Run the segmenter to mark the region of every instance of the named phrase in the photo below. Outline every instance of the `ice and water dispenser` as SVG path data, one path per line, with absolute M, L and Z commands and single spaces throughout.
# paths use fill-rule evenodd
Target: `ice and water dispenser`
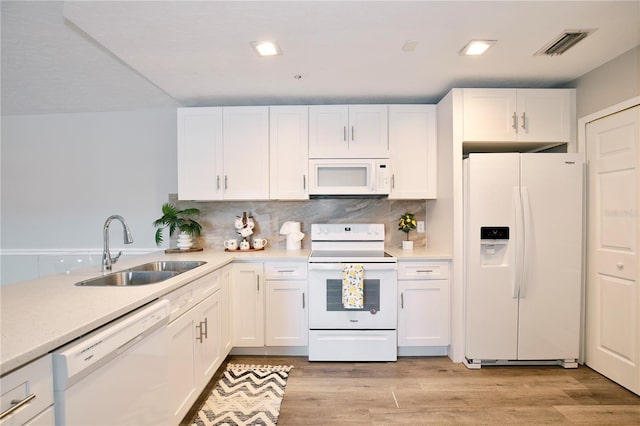
M 481 231 L 480 243 L 481 247 L 481 265 L 502 265 L 506 264 L 506 257 L 508 249 L 509 237 L 509 227 L 481 227 L 480 231 Z

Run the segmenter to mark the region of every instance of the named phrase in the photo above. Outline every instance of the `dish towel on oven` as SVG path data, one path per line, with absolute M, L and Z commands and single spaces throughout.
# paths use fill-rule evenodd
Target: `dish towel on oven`
M 362 309 L 364 306 L 364 267 L 360 264 L 343 264 L 342 267 L 343 274 L 342 285 L 342 301 L 344 309 Z

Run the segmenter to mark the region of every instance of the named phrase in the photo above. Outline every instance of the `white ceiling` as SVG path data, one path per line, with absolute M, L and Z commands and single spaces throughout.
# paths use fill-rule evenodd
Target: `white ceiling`
M 2 114 L 16 114 L 118 110 L 169 106 L 391 102 L 437 102 L 451 87 L 551 87 L 565 84 L 640 44 L 640 0 L 636 1 L 470 1 L 358 1 L 354 2 L 320 1 L 267 2 L 231 1 L 22 2 L 2 1 Z M 533 56 L 536 51 L 565 30 L 592 29 L 597 30 L 561 57 Z M 499 42 L 483 57 L 461 57 L 457 52 L 472 38 L 494 39 Z M 251 49 L 250 42 L 265 39 L 278 40 L 283 56 L 260 58 Z M 401 51 L 406 39 L 419 42 L 414 52 Z

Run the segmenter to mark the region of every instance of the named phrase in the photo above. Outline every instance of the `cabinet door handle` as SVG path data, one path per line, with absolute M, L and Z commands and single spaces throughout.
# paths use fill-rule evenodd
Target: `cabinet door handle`
M 198 331 L 199 336 L 196 337 L 196 341 L 197 341 L 200 343 L 204 342 L 203 341 L 202 324 L 202 322 L 195 326 Z
M 306 176 L 304 173 L 302 177 L 303 179 L 303 190 L 306 190 Z
M 305 298 L 305 294 L 303 291 L 302 296 L 302 309 L 305 309 L 306 307 Z
M 354 126 L 351 126 L 351 139 L 352 141 L 356 140 L 354 138 Z
M 347 131 L 346 126 L 343 126 L 343 141 L 347 141 L 347 134 L 346 136 Z
M 4 418 L 4 417 L 8 416 L 18 409 L 32 401 L 32 400 L 36 398 L 36 394 L 30 394 L 23 399 L 21 400 L 11 400 L 10 402 L 11 406 L 0 414 L 0 419 Z
M 404 293 L 401 293 L 401 309 L 404 309 Z
M 260 286 L 259 275 L 256 276 L 257 282 L 257 291 L 259 292 L 260 290 Z
M 512 127 L 516 132 L 517 134 L 517 117 L 516 112 L 514 112 L 512 118 L 513 120 Z
M 216 177 L 216 186 L 218 192 L 220 189 L 220 177 L 218 174 Z
M 391 179 L 391 189 L 395 189 L 395 176 L 396 175 L 392 174 Z
M 202 336 L 202 337 L 207 338 L 208 338 L 208 319 L 206 316 L 204 322 L 199 323 L 204 327 L 204 331 L 202 331 Z M 202 326 L 201 329 L 202 330 Z
M 228 177 L 226 174 L 224 177 L 224 190 L 226 191 L 228 188 Z
M 526 114 L 527 113 L 523 112 L 522 117 L 522 129 L 526 131 Z

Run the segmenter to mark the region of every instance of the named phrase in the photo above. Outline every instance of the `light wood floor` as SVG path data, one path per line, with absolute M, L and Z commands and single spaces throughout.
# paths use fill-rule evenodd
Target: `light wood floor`
M 461 364 L 454 364 L 447 357 L 403 358 L 394 363 L 344 363 L 310 362 L 300 357 L 264 357 L 230 356 L 226 362 L 252 364 L 293 365 L 281 407 L 278 425 L 312 425 L 463 424 L 556 424 L 563 423 L 605 425 L 640 425 L 640 398 L 585 366 L 571 370 L 555 366 L 545 367 L 484 367 L 480 370 L 469 370 Z M 224 368 L 224 364 L 210 383 L 211 388 Z

